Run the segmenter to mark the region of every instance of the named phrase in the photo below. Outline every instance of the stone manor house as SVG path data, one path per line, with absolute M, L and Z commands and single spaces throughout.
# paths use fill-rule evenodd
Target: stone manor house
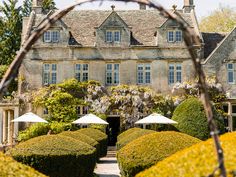
M 72 11 L 65 17 L 52 26 L 34 45 L 24 60 L 19 72 L 19 94 L 51 84 L 59 83 L 66 79 L 75 78 L 80 81 L 95 80 L 106 86 L 110 86 L 122 84 L 149 86 L 159 92 L 166 93 L 170 92 L 174 84 L 178 82 L 188 81 L 194 78 L 194 71 L 189 53 L 184 43 L 182 32 L 177 24 L 170 20 L 161 16 L 157 10 L 146 9 L 146 6 L 140 5 L 140 10 L 131 10 L 117 11 L 113 5 L 110 10 L 105 11 L 99 10 L 88 10 Z M 202 46 L 196 46 L 197 53 L 202 59 L 204 67 L 208 75 L 216 76 L 226 91 L 228 96 L 228 101 L 225 105 L 225 109 L 228 114 L 228 125 L 231 130 L 236 130 L 236 51 L 236 28 L 226 36 L 214 33 L 201 33 L 198 27 L 193 0 L 184 0 L 184 4 L 182 9 L 178 9 L 174 6 L 169 10 L 173 13 L 178 12 L 183 18 L 193 29 L 202 41 Z M 11 143 L 18 133 L 18 124 L 10 121 L 26 112 L 20 110 L 19 101 L 15 100 L 14 102 L 2 102 L 0 105 L 0 143 Z M 42 10 L 42 0 L 33 0 L 33 11 L 29 17 L 23 19 L 22 44 L 27 39 L 33 30 L 36 30 L 42 19 L 51 14 L 53 12 L 45 13 Z M 37 110 L 37 114 L 43 116 L 43 110 Z

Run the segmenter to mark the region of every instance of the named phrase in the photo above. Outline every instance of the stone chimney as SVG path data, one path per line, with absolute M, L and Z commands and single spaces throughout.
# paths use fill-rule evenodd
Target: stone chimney
M 32 10 L 37 14 L 41 14 L 42 12 L 42 10 L 43 0 L 33 0 L 32 3 Z
M 183 9 L 184 13 L 190 13 L 193 8 L 194 10 L 195 5 L 194 7 L 194 3 L 193 0 L 184 0 L 184 4 Z
M 146 10 L 146 5 L 144 4 L 139 4 L 140 8 L 140 10 Z

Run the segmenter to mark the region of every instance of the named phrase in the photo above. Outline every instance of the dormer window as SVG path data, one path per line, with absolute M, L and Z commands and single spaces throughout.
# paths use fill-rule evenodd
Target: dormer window
M 60 36 L 60 34 L 58 30 L 48 30 L 50 31 L 46 31 L 44 34 L 44 42 L 49 43 L 55 43 L 59 42 Z
M 167 40 L 169 42 L 182 42 L 182 31 L 178 30 L 170 30 L 168 31 Z
M 112 42 L 119 43 L 121 39 L 120 32 L 121 31 L 115 30 L 107 30 L 106 33 L 106 42 Z

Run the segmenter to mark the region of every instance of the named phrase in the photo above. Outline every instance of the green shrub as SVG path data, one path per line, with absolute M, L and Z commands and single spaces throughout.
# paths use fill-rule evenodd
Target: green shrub
M 118 150 L 120 149 L 132 141 L 138 138 L 147 134 L 154 133 L 156 132 L 152 130 L 151 130 L 137 128 L 130 130 L 131 131 L 127 130 L 127 131 L 131 133 L 128 133 L 124 132 L 123 135 L 122 134 L 119 138 L 119 140 L 116 144 L 116 146 Z
M 32 125 L 27 129 L 19 133 L 18 140 L 19 142 L 29 140 L 29 139 L 43 135 L 46 135 L 51 129 L 51 134 L 56 134 L 60 133 L 64 131 L 71 130 L 75 130 L 79 129 L 77 128 L 73 125 L 71 123 L 57 122 L 52 122 L 48 124 L 44 123 L 37 123 Z
M 99 156 L 98 152 L 100 151 L 99 148 L 99 143 L 97 141 L 90 137 L 86 135 L 81 133 L 78 131 L 65 131 L 61 133 L 58 135 L 67 136 L 73 138 L 77 140 L 79 140 L 90 145 L 91 146 L 96 148 L 97 155 L 99 158 Z
M 32 168 L 28 166 L 24 165 L 13 160 L 12 158 L 1 153 L 0 154 L 0 176 L 4 176 L 19 177 L 17 176 L 24 177 L 44 177 L 46 176 L 38 172 Z
M 88 144 L 72 138 L 64 136 L 56 135 L 45 135 L 38 137 L 34 138 L 19 144 L 16 147 L 9 151 L 10 155 L 16 160 L 30 166 L 47 175 L 53 177 L 91 177 L 96 163 L 96 149 Z
M 50 129 L 50 125 L 45 123 L 35 123 L 25 130 L 20 132 L 18 136 L 18 140 L 19 142 L 28 140 L 35 137 L 43 135 L 46 135 Z
M 121 174 L 126 177 L 133 177 L 139 172 L 150 167 L 158 162 L 180 150 L 181 150 L 194 144 L 200 142 L 200 140 L 185 134 L 176 132 L 170 132 L 159 132 L 145 135 L 135 140 L 128 144 L 118 151 L 117 156 L 118 163 L 121 171 Z
M 200 143 L 179 152 L 178 152 L 171 156 L 158 163 L 149 169 L 137 175 L 137 177 L 167 177 L 171 176 L 180 177 L 190 177 L 194 176 L 197 177 L 210 176 L 218 164 L 214 146 L 212 139 L 208 140 Z M 236 168 L 236 153 L 235 149 L 236 145 L 236 132 L 232 133 L 228 133 L 220 137 L 222 142 L 222 146 L 224 151 L 225 162 L 225 166 L 228 174 L 226 175 L 229 177 L 235 176 Z M 218 170 L 214 176 L 219 176 L 219 172 Z
M 106 156 L 107 152 L 107 135 L 99 130 L 91 128 L 83 128 L 85 129 L 81 129 L 77 131 L 88 136 L 92 138 L 98 142 L 99 144 L 99 157 L 103 157 Z
M 175 110 L 172 119 L 178 122 L 179 123 L 174 125 L 179 131 L 187 134 L 191 136 L 193 136 L 202 140 L 205 140 L 209 138 L 210 134 L 208 126 L 207 119 L 205 113 L 204 108 L 201 102 L 196 98 L 189 98 L 180 104 Z M 219 125 L 217 126 L 222 129 L 223 125 L 223 119 L 221 120 L 218 114 L 217 114 L 215 110 L 214 117 L 217 121 L 215 122 Z
M 139 128 L 138 128 L 134 127 L 136 128 L 131 128 L 125 131 L 118 135 L 117 140 L 118 141 L 119 141 L 123 138 L 130 135 L 131 133 L 137 131 L 141 129 Z

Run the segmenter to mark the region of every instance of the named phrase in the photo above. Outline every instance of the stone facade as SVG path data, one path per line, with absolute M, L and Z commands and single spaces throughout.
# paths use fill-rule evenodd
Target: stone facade
M 143 6 L 138 10 L 116 11 L 114 5 L 110 11 L 91 10 L 81 11 L 72 11 L 65 17 L 52 26 L 33 46 L 25 58 L 19 72 L 20 81 L 19 84 L 19 95 L 23 94 L 29 91 L 35 90 L 51 83 L 59 83 L 66 79 L 77 77 L 80 80 L 96 80 L 106 86 L 122 84 L 148 86 L 161 93 L 169 93 L 176 82 L 181 82 L 190 80 L 194 78 L 194 71 L 189 53 L 184 43 L 182 33 L 178 25 L 172 21 L 161 16 L 157 10 L 148 10 Z M 228 106 L 229 118 L 229 126 L 232 131 L 234 128 L 234 120 L 233 116 L 235 110 L 233 92 L 236 83 L 228 84 L 227 73 L 228 75 L 227 63 L 236 61 L 236 37 L 235 30 L 224 38 L 224 35 L 210 34 L 202 34 L 199 30 L 194 8 L 193 0 L 184 0 L 184 4 L 183 9 L 178 10 L 174 9 L 169 10 L 173 13 L 178 12 L 183 18 L 192 28 L 202 41 L 208 42 L 204 45 L 198 46 L 199 56 L 202 57 L 204 67 L 208 75 L 214 75 L 223 84 L 224 88 L 230 94 Z M 33 11 L 30 16 L 23 19 L 22 44 L 37 27 L 44 18 L 52 13 L 44 14 L 42 10 L 41 1 L 35 0 L 33 3 Z M 11 112 L 2 111 L 0 118 L 0 127 L 5 127 L 7 124 L 2 121 L 22 114 L 25 112 L 19 112 L 19 105 L 15 104 L 12 108 L 6 107 L 7 109 L 0 107 L 0 110 L 16 110 L 13 117 Z M 0 144 L 6 136 L 0 131 Z M 39 108 L 36 113 L 41 116 L 43 115 L 43 109 Z M 14 125 L 15 129 L 11 129 L 14 135 L 18 132 L 17 125 Z M 217 44 L 223 39 L 223 40 L 218 46 Z M 7 143 L 11 142 L 10 138 Z
M 229 122 L 228 122 L 230 131 L 231 130 L 236 130 L 236 63 L 236 28 L 234 28 L 218 45 L 215 49 L 208 57 L 203 63 L 204 68 L 207 75 L 211 76 L 215 76 L 218 81 L 223 85 L 224 90 L 226 93 L 228 98 L 228 102 L 225 103 L 225 111 L 228 112 L 229 118 Z

